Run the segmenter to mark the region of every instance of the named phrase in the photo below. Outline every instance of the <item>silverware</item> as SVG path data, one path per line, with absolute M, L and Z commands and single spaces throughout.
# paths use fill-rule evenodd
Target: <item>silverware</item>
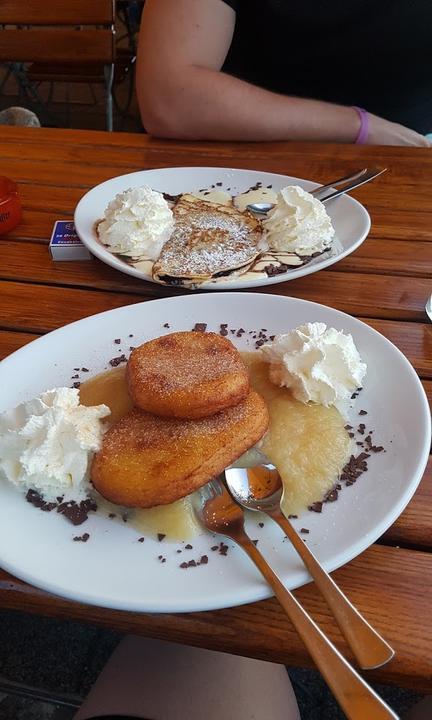
M 387 168 L 381 169 L 372 168 L 372 169 L 365 168 L 353 174 L 345 176 L 325 185 L 312 190 L 310 194 L 325 203 L 357 187 L 370 181 L 385 172 Z M 248 209 L 259 214 L 265 214 L 276 205 L 272 203 L 252 203 L 247 206 Z M 333 191 L 328 194 L 325 192 L 329 190 Z M 340 189 L 333 189 L 340 185 Z
M 380 667 L 392 659 L 394 651 L 387 643 L 367 622 L 338 587 L 297 533 L 293 526 L 281 511 L 280 505 L 283 493 L 283 488 L 279 474 L 273 465 L 261 465 L 253 468 L 230 468 L 225 471 L 225 477 L 228 488 L 235 501 L 245 508 L 265 513 L 279 525 L 300 556 L 326 601 L 336 620 L 360 667 L 364 669 L 370 669 Z
M 227 536 L 238 544 L 249 556 L 268 583 L 302 639 L 310 654 L 349 720 L 388 720 L 392 718 L 397 720 L 397 716 L 391 709 L 367 684 L 345 659 L 303 608 L 290 591 L 286 589 L 246 533 L 244 527 L 244 512 L 240 506 L 235 503 L 224 484 L 219 478 L 210 482 L 194 495 L 194 507 L 198 518 L 209 531 Z
M 426 303 L 425 308 L 425 310 L 430 320 L 432 321 L 432 295 L 431 295 Z

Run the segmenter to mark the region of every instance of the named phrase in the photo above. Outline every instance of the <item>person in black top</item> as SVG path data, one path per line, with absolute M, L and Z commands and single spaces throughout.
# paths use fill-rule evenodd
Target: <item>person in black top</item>
M 425 0 L 306 0 L 302 3 L 285 0 L 147 0 L 142 18 L 137 65 L 137 91 L 143 123 L 148 132 L 158 136 L 191 139 L 263 141 L 268 140 L 309 140 L 396 145 L 430 145 L 425 135 L 432 131 L 432 1 Z

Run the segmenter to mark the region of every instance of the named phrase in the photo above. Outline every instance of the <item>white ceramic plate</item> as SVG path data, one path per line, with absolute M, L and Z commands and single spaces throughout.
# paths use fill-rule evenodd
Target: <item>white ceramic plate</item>
M 430 447 L 430 417 L 427 401 L 420 382 L 408 361 L 390 342 L 362 322 L 330 308 L 302 300 L 260 294 L 195 294 L 133 305 L 92 316 L 51 333 L 22 348 L 0 363 L 1 411 L 54 386 L 70 385 L 74 367 L 88 367 L 93 375 L 105 368 L 109 359 L 141 341 L 173 331 L 191 329 L 196 322 L 206 322 L 209 329 L 218 331 L 221 323 L 248 330 L 266 328 L 269 333 L 282 332 L 308 321 L 320 321 L 351 333 L 368 368 L 367 378 L 353 415 L 353 425 L 362 421 L 374 430 L 374 443 L 384 445 L 386 451 L 371 457 L 368 470 L 353 486 L 343 489 L 337 502 L 325 505 L 322 514 L 307 512 L 294 523 L 311 531 L 306 540 L 329 571 L 347 562 L 373 543 L 397 518 L 415 491 L 425 467 Z M 226 558 L 209 549 L 216 541 L 204 532 L 192 540 L 193 550 L 177 554 L 178 543 L 148 538 L 140 545 L 137 531 L 121 522 L 94 515 L 77 529 L 56 513 L 44 513 L 30 505 L 16 489 L 0 480 L 0 564 L 5 570 L 42 589 L 83 602 L 127 610 L 158 612 L 193 611 L 225 607 L 265 598 L 271 594 L 249 559 L 229 542 L 230 549 Z M 291 589 L 307 582 L 309 578 L 295 552 L 284 542 L 280 530 L 268 520 L 262 530 L 255 515 L 248 520 L 252 538 L 259 538 L 259 546 Z M 207 553 L 209 564 L 183 571 L 178 564 L 185 559 L 198 558 Z M 72 537 L 85 531 L 91 533 L 88 543 L 72 542 Z M 240 348 L 247 349 L 247 334 L 237 341 Z M 364 418 L 357 414 L 360 408 L 369 412 Z M 163 565 L 157 558 L 160 553 L 167 558 Z M 114 338 L 122 338 L 122 345 L 113 344 Z
M 297 184 L 309 191 L 319 186 L 317 183 L 294 177 L 251 170 L 204 167 L 178 167 L 141 171 L 113 178 L 97 186 L 88 192 L 77 205 L 74 219 L 76 230 L 81 240 L 96 257 L 120 271 L 153 282 L 151 276 L 133 267 L 117 256 L 111 253 L 99 242 L 94 224 L 101 219 L 109 202 L 120 192 L 132 187 L 147 185 L 156 190 L 173 194 L 193 192 L 222 182 L 221 190 L 230 188 L 232 194 L 243 192 L 261 181 L 264 187 L 271 184 L 275 192 L 289 184 Z M 370 217 L 366 210 L 357 200 L 345 195 L 325 206 L 331 218 L 336 234 L 332 250 L 316 258 L 307 264 L 275 276 L 248 280 L 236 278 L 206 284 L 204 289 L 219 290 L 244 289 L 278 283 L 310 274 L 333 264 L 354 251 L 366 238 L 370 229 Z

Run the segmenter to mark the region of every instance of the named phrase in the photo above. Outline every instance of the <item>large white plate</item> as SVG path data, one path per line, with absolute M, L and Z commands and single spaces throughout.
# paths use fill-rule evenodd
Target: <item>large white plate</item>
M 390 342 L 362 322 L 330 308 L 302 300 L 259 294 L 228 293 L 192 295 L 136 304 L 89 317 L 51 333 L 17 351 L 0 364 L 1 411 L 56 385 L 70 385 L 74 367 L 88 367 L 92 374 L 103 370 L 109 359 L 130 345 L 175 330 L 191 329 L 195 322 L 207 322 L 208 328 L 218 331 L 222 322 L 233 328 L 256 329 L 266 328 L 269 333 L 281 332 L 307 321 L 320 321 L 351 333 L 368 367 L 367 379 L 353 416 L 353 425 L 362 420 L 375 430 L 374 443 L 384 445 L 387 451 L 370 457 L 369 470 L 353 486 L 343 489 L 336 503 L 325 505 L 322 515 L 307 511 L 295 524 L 309 529 L 308 542 L 329 571 L 347 562 L 374 542 L 397 518 L 415 491 L 427 463 L 430 441 L 430 415 L 424 391 L 410 363 Z M 205 533 L 192 539 L 193 551 L 176 554 L 179 544 L 147 538 L 143 544 L 137 543 L 138 533 L 126 524 L 95 515 L 77 529 L 56 513 L 46 514 L 29 505 L 16 489 L 0 481 L 0 563 L 4 569 L 41 588 L 83 602 L 122 609 L 157 612 L 204 610 L 251 602 L 271 595 L 268 588 L 242 550 L 231 548 L 226 558 L 210 551 L 215 539 Z M 295 553 L 283 540 L 280 529 L 267 520 L 263 529 L 258 528 L 255 515 L 248 522 L 253 536 L 290 589 L 305 583 L 310 578 Z M 203 554 L 209 555 L 209 564 L 184 571 L 177 566 L 185 558 L 198 558 Z M 87 544 L 72 542 L 72 537 L 85 531 L 91 534 Z M 247 348 L 247 337 L 237 341 L 240 348 Z M 360 408 L 367 410 L 366 420 L 357 414 Z M 162 565 L 157 558 L 161 552 L 168 560 Z M 120 346 L 113 343 L 114 338 L 123 338 Z
M 261 181 L 264 186 L 271 185 L 276 192 L 289 184 L 297 184 L 309 191 L 319 186 L 316 182 L 289 176 L 251 170 L 204 167 L 178 167 L 141 171 L 113 178 L 97 186 L 88 192 L 77 205 L 74 219 L 76 230 L 81 240 L 96 257 L 120 271 L 153 282 L 151 276 L 133 267 L 109 251 L 99 242 L 94 225 L 103 217 L 106 207 L 116 194 L 132 187 L 147 185 L 156 190 L 173 194 L 195 191 L 222 182 L 222 189 L 229 189 L 234 194 L 244 191 Z M 248 280 L 236 278 L 206 284 L 204 289 L 215 290 L 243 289 L 277 283 L 308 275 L 333 264 L 354 251 L 366 238 L 370 229 L 370 218 L 365 208 L 356 200 L 348 196 L 342 196 L 328 204 L 326 208 L 332 220 L 336 233 L 332 250 L 318 257 L 305 265 L 275 276 Z

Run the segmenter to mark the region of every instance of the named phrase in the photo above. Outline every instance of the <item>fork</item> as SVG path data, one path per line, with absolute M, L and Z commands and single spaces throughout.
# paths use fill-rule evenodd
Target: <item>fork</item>
M 217 478 L 211 481 L 193 496 L 193 504 L 197 517 L 208 530 L 228 537 L 239 545 L 254 563 L 274 592 L 279 602 L 290 619 L 314 661 L 349 720 L 387 720 L 398 717 L 352 667 L 320 629 L 294 596 L 281 582 L 245 531 L 244 524 L 244 513 L 241 507 L 235 503 L 221 479 Z

